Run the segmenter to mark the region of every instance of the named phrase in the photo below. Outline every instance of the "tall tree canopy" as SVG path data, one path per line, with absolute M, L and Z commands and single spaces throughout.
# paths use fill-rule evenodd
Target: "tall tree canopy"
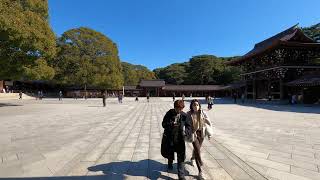
M 302 29 L 304 32 L 305 33 L 310 37 L 317 41 L 318 42 L 320 42 L 320 23 L 318 23 L 318 24 L 310 26 L 311 27 L 307 27 Z
M 55 36 L 50 27 L 48 21 L 48 4 L 47 0 L 0 0 L 0 70 L 0 78 L 17 79 L 52 79 L 54 75 L 54 69 L 48 66 L 48 60 L 54 57 L 56 48 Z
M 225 65 L 226 61 L 233 59 L 233 57 L 221 58 L 211 55 L 199 55 L 191 58 L 188 62 L 182 63 L 176 63 L 163 68 L 158 68 L 154 70 L 155 74 L 156 74 L 157 78 L 164 79 L 167 83 L 174 84 L 202 84 L 200 85 L 209 84 L 227 84 L 233 81 L 239 80 L 240 69 L 236 67 L 229 67 Z
M 58 82 L 76 85 L 89 85 L 109 89 L 117 88 L 116 89 L 122 88 L 123 82 L 122 67 L 118 55 L 118 50 L 116 44 L 103 34 L 88 28 L 82 27 L 81 28 L 73 29 L 64 32 L 58 40 L 58 53 L 54 65 L 57 74 L 55 78 Z
M 159 79 L 164 79 L 167 83 L 172 84 L 182 84 L 186 81 L 187 75 L 188 77 L 187 72 L 186 73 L 189 64 L 187 63 L 174 63 L 176 64 L 172 64 L 164 68 L 158 68 L 154 70 L 155 73 Z
M 138 85 L 141 79 L 145 79 L 149 80 L 151 79 L 155 79 L 155 74 L 147 68 L 144 66 L 138 65 L 134 65 L 126 62 L 122 62 L 123 73 L 124 79 L 124 84 L 127 85 Z

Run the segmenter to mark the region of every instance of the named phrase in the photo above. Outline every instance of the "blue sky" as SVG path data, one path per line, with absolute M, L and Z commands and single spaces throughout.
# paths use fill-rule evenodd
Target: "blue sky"
M 320 22 L 320 15 L 319 10 L 320 4 L 320 0 L 49 0 L 49 5 L 50 23 L 57 36 L 70 29 L 83 26 L 91 28 L 104 34 L 115 42 L 118 45 L 120 60 L 136 64 L 140 64 L 146 66 L 152 70 L 158 67 L 163 67 L 173 63 L 187 61 L 193 56 L 203 54 L 210 54 L 223 57 L 242 55 L 253 48 L 254 44 L 298 23 L 302 27 L 309 26 Z

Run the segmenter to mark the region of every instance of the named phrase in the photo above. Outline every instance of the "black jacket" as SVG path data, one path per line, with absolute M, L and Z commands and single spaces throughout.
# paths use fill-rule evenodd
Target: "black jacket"
M 162 127 L 164 128 L 164 132 L 161 147 L 161 154 L 166 158 L 173 159 L 173 156 L 174 152 L 181 153 L 185 153 L 185 143 L 184 138 L 185 136 L 189 136 L 192 134 L 192 130 L 191 121 L 187 120 L 187 114 L 183 112 L 180 113 L 180 115 L 179 124 L 180 124 L 178 132 L 178 144 L 173 144 L 173 135 L 174 121 L 177 114 L 175 110 L 176 109 L 170 109 L 165 115 L 162 122 Z

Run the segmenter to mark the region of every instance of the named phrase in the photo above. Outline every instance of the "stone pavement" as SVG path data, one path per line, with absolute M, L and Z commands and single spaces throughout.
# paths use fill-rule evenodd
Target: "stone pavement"
M 140 98 L 140 102 L 136 102 L 131 98 L 125 98 L 123 104 L 118 104 L 114 98 L 107 101 L 107 107 L 103 109 L 101 99 L 79 100 L 65 99 L 61 101 L 51 99 L 39 101 L 33 100 L 12 100 L 0 101 L 0 104 L 6 104 L 0 107 L 0 178 L 13 177 L 17 179 L 38 179 L 37 176 L 41 179 L 171 179 L 177 179 L 176 171 L 166 172 L 166 161 L 160 154 L 160 146 L 162 131 L 161 123 L 164 114 L 173 104 L 170 98 L 152 98 L 149 104 L 144 98 Z M 318 138 L 320 121 L 319 114 L 315 113 L 302 113 L 271 111 L 266 109 L 227 104 L 214 105 L 214 110 L 209 111 L 209 115 L 216 126 L 215 131 L 215 138 L 210 141 L 206 139 L 202 150 L 205 165 L 204 169 L 207 179 L 263 179 L 267 177 L 271 179 L 319 179 L 319 147 L 320 142 Z M 196 167 L 192 167 L 189 162 L 192 148 L 188 143 L 186 168 L 188 172 L 187 179 L 196 179 L 197 172 Z M 189 109 L 187 104 L 185 110 Z
M 271 105 L 265 104 L 253 105 L 231 104 L 232 101 L 221 100 L 217 100 L 218 104 L 214 106 L 214 110 L 209 112 L 210 117 L 213 118 L 216 126 L 215 139 L 239 157 L 249 165 L 266 177 L 270 179 L 275 179 L 302 180 L 309 179 L 320 180 L 320 175 L 319 171 L 320 165 L 320 106 L 311 107 L 300 105 Z

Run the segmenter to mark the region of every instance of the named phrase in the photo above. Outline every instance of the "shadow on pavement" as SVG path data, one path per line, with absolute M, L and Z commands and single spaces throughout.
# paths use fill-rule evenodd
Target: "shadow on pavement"
M 101 175 L 99 176 L 65 176 L 49 177 L 27 177 L 11 178 L 0 178 L 0 180 L 101 180 L 105 178 L 102 178 L 106 176 Z
M 94 166 L 88 168 L 89 171 L 92 171 L 96 172 L 101 171 L 106 175 L 104 177 L 108 179 L 116 180 L 120 180 L 125 179 L 126 176 L 138 176 L 153 179 L 159 179 L 157 178 L 167 179 L 168 177 L 160 173 L 162 172 L 166 172 L 166 165 L 163 164 L 157 161 L 152 160 L 148 159 L 144 159 L 146 160 L 141 160 L 137 162 L 125 161 L 117 162 L 113 162 L 106 164 L 102 164 Z
M 14 106 L 24 106 L 22 105 L 14 104 L 8 103 L 0 103 L 0 107 Z
M 137 162 L 125 161 L 106 163 L 108 164 L 101 164 L 89 167 L 88 166 L 89 173 L 94 172 L 91 174 L 102 172 L 104 175 L 99 175 L 77 176 L 66 176 L 44 177 L 28 177 L 6 178 L 0 178 L 0 180 L 123 180 L 127 178 L 127 176 L 131 176 L 138 178 L 138 177 L 148 178 L 154 180 L 159 179 L 172 179 L 164 174 L 168 173 L 167 172 L 167 165 L 154 160 L 149 159 L 145 159 Z M 168 172 L 175 174 L 176 178 L 178 178 L 176 164 L 174 164 L 174 170 Z M 185 172 L 186 176 L 190 176 L 187 170 Z

